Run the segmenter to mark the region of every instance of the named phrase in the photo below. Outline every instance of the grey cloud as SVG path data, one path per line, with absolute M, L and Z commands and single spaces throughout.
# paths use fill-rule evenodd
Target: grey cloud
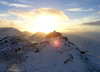
M 90 22 L 83 23 L 80 25 L 85 25 L 96 26 L 100 25 L 100 21 L 94 21 Z

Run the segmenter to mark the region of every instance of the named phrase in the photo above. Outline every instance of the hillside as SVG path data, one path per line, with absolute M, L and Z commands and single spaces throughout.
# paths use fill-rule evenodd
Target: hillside
M 44 39 L 46 35 L 46 34 L 42 32 L 38 32 L 34 34 L 28 39 L 30 42 L 41 42 L 43 39 L 44 41 Z
M 8 36 L 10 36 L 14 35 L 22 37 L 27 39 L 28 38 L 32 35 L 31 33 L 27 32 L 22 32 L 17 29 L 10 27 L 6 28 L 0 28 L 0 38 Z
M 90 39 L 78 36 L 70 34 L 65 35 L 63 36 L 67 36 L 69 40 L 75 44 L 78 48 L 89 51 L 90 54 L 91 52 L 91 54 L 96 56 L 100 56 L 100 42 L 98 41 L 97 41 Z
M 23 38 L 16 36 L 9 36 L 5 37 L 0 40 L 0 72 L 32 72 L 100 72 L 100 59 L 94 56 L 90 55 L 88 51 L 84 51 L 79 49 L 79 48 L 74 45 L 74 43 L 70 42 L 67 37 L 63 37 L 62 35 L 56 36 L 58 37 L 53 37 L 54 33 L 53 34 L 51 33 L 53 35 L 49 35 L 52 37 L 43 38 L 45 39 L 41 42 L 39 43 L 31 43 L 27 40 Z

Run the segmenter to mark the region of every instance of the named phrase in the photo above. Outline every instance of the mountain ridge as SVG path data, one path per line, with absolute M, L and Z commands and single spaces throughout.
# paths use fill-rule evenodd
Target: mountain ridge
M 11 36 L 14 35 L 22 37 L 27 39 L 28 38 L 32 35 L 31 33 L 27 32 L 22 32 L 17 29 L 10 27 L 6 27 L 8 28 L 0 28 L 0 38 L 7 36 Z
M 31 43 L 27 40 L 23 38 L 16 36 L 8 36 L 6 37 L 5 37 L 0 40 L 0 55 L 2 59 L 0 59 L 0 62 L 4 62 L 5 63 L 7 62 L 11 64 L 12 65 L 9 65 L 5 64 L 5 66 L 1 64 L 0 67 L 1 67 L 0 69 L 3 67 L 3 70 L 0 70 L 1 71 L 1 72 L 5 71 L 10 72 L 15 72 L 16 70 L 20 72 L 89 72 L 93 71 L 98 72 L 100 71 L 99 69 L 99 65 L 96 65 L 98 64 L 93 61 L 96 61 L 97 63 L 97 58 L 92 56 L 88 54 L 88 51 L 85 51 L 81 50 L 71 42 L 69 41 L 67 37 L 63 37 L 61 40 L 59 36 L 55 38 L 48 38 L 48 37 L 44 39 L 48 39 L 50 40 L 48 41 L 50 42 L 46 43 L 45 40 L 41 41 L 43 42 L 35 43 Z M 52 43 L 54 41 L 55 44 L 55 40 L 58 39 L 57 41 L 59 42 L 59 41 L 63 43 L 64 44 L 60 46 L 58 45 L 57 49 L 52 49 L 48 47 L 56 48 L 56 47 L 55 45 L 52 46 L 51 42 L 50 44 L 51 39 L 52 39 Z M 9 41 L 7 42 L 5 44 L 5 41 Z M 12 42 L 16 42 L 14 43 L 12 45 Z M 2 45 L 3 47 L 2 49 L 1 47 Z M 10 49 L 7 48 L 10 47 Z M 89 62 L 90 60 L 91 62 L 91 63 Z M 100 63 L 99 60 L 98 62 Z M 6 49 L 3 49 L 4 48 Z

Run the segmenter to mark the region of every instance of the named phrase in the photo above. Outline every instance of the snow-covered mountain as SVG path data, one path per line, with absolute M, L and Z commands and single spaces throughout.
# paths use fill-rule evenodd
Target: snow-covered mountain
M 94 54 L 92 55 L 100 56 L 100 41 L 97 41 L 90 39 L 78 36 L 70 34 L 65 35 L 63 36 L 67 36 L 69 40 L 75 44 L 78 48 L 89 51 L 89 53 Z
M 8 36 L 10 36 L 14 35 L 22 37 L 27 39 L 28 38 L 32 35 L 31 33 L 27 32 L 22 32 L 17 29 L 10 27 L 6 28 L 0 28 L 0 38 Z
M 29 38 L 30 43 L 31 42 L 41 42 L 43 39 L 44 41 L 44 39 L 46 35 L 46 34 L 42 32 L 38 32 L 34 34 Z
M 23 49 L 24 51 L 27 50 L 28 51 L 28 49 L 30 49 L 30 47 L 32 47 L 33 45 L 30 44 L 26 39 L 17 36 L 7 36 L 7 37 L 5 37 L 0 40 L 0 61 L 4 60 L 3 61 L 14 61 L 15 62 L 16 59 L 19 59 L 20 57 L 22 57 L 22 54 L 24 54 L 25 52 L 23 53 Z M 29 47 L 29 48 L 28 47 Z M 32 48 L 31 48 L 32 49 Z M 18 55 L 18 56 L 17 56 Z M 21 56 L 20 56 L 21 55 Z M 18 57 L 19 57 L 19 58 Z
M 90 55 L 87 51 L 83 51 L 81 50 L 77 47 L 71 42 L 69 41 L 67 37 L 64 37 L 60 34 L 55 34 L 54 32 L 46 36 L 42 42 L 36 43 L 31 43 L 25 39 L 17 36 L 9 36 L 5 37 L 0 40 L 0 72 L 100 72 L 100 59 L 94 56 Z M 55 36 L 56 35 L 58 36 Z
M 87 38 L 97 40 L 95 41 L 100 41 L 100 32 L 83 32 L 85 33 L 80 33 L 76 35 Z

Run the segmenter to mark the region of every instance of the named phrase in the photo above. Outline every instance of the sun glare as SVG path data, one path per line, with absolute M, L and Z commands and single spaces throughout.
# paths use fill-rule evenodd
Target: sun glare
M 35 32 L 41 31 L 45 33 L 48 33 L 55 30 L 55 23 L 53 17 L 49 16 L 40 16 L 36 18 L 35 23 L 36 26 L 34 30 L 37 31 Z

